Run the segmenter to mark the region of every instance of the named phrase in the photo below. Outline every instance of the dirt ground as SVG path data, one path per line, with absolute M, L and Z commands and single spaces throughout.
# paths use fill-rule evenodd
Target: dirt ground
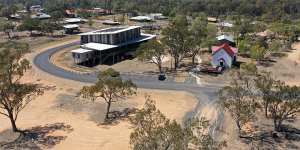
M 33 82 L 48 86 L 49 88 L 44 95 L 39 97 L 30 103 L 21 113 L 17 122 L 19 128 L 28 130 L 32 132 L 26 141 L 15 141 L 18 136 L 10 131 L 10 124 L 7 118 L 0 116 L 0 145 L 6 144 L 5 148 L 15 149 L 16 147 L 22 149 L 100 149 L 130 149 L 129 140 L 129 136 L 131 131 L 131 126 L 129 122 L 125 120 L 121 120 L 117 123 L 112 125 L 100 125 L 104 117 L 105 105 L 103 102 L 93 103 L 87 100 L 78 100 L 76 95 L 81 87 L 86 85 L 78 82 L 61 79 L 47 74 L 34 67 L 28 72 L 27 72 L 23 79 L 24 82 Z M 146 94 L 156 101 L 157 106 L 169 119 L 175 119 L 179 122 L 182 122 L 186 114 L 194 109 L 198 101 L 190 94 L 185 92 L 138 89 L 138 94 L 112 106 L 112 110 L 121 110 L 125 108 L 141 108 L 145 101 L 144 97 Z M 32 62 L 35 55 L 51 47 L 54 47 L 78 40 L 77 38 L 67 38 L 63 40 L 48 42 L 37 46 L 33 48 L 31 53 L 24 56 Z
M 259 69 L 268 71 L 272 72 L 272 75 L 276 78 L 285 82 L 290 85 L 296 85 L 300 86 L 300 43 L 297 43 L 293 45 L 293 50 L 288 51 L 283 53 L 281 57 L 280 55 L 281 58 L 274 58 L 272 59 L 276 62 L 272 63 L 269 67 L 260 67 Z
M 250 127 L 258 134 L 262 135 L 261 140 L 257 140 L 252 142 L 248 140 L 239 138 L 236 126 L 235 127 L 234 121 L 228 113 L 225 112 L 224 121 L 220 130 L 222 139 L 227 141 L 228 147 L 224 149 L 232 150 L 231 149 L 247 150 L 252 148 L 255 149 L 276 149 L 280 150 L 293 149 L 300 149 L 300 142 L 296 140 L 292 140 L 280 139 L 277 141 L 270 137 L 273 130 L 273 124 L 271 119 L 265 119 L 263 112 L 258 112 L 259 114 L 256 119 L 254 123 L 250 123 Z M 295 43 L 293 46 L 293 50 L 284 52 L 278 57 L 271 57 L 272 62 L 266 66 L 259 66 L 259 70 L 270 71 L 274 77 L 281 80 L 286 82 L 287 84 L 292 85 L 300 86 L 300 76 L 299 78 L 300 70 L 300 61 L 299 57 L 300 55 L 300 43 Z M 285 122 L 286 124 L 298 129 L 300 129 L 300 118 L 298 117 L 296 121 L 291 123 Z M 229 78 L 229 77 L 225 75 L 225 78 Z M 219 76 L 215 78 L 220 78 Z
M 154 63 L 146 62 L 139 61 L 137 58 L 124 60 L 112 65 L 108 65 L 102 64 L 104 65 L 98 65 L 94 67 L 86 67 L 79 65 L 74 64 L 74 62 L 70 51 L 75 49 L 79 47 L 78 46 L 74 46 L 74 47 L 67 48 L 54 54 L 51 58 L 51 62 L 58 66 L 70 71 L 87 72 L 91 72 L 101 70 L 105 70 L 109 68 L 112 68 L 119 72 L 124 73 L 149 73 L 158 72 L 158 68 L 157 67 Z M 170 61 L 169 56 L 167 56 L 163 65 L 164 68 L 170 67 Z
M 25 149 L 39 148 L 44 149 L 92 149 L 130 149 L 129 140 L 130 132 L 132 131 L 130 123 L 125 120 L 121 120 L 112 125 L 103 125 L 99 124 L 104 120 L 105 103 L 101 102 L 93 103 L 87 100 L 80 100 L 76 95 L 80 89 L 84 84 L 57 78 L 42 72 L 34 68 L 27 73 L 23 79 L 24 82 L 34 82 L 49 86 L 49 90 L 46 91 L 44 95 L 39 97 L 30 103 L 23 111 L 20 115 L 17 123 L 19 128 L 26 129 L 38 134 L 38 140 L 34 142 L 30 140 L 19 143 L 9 143 L 6 148 L 10 148 L 16 146 Z M 169 118 L 182 122 L 186 113 L 190 112 L 197 104 L 197 100 L 190 94 L 184 92 L 138 89 L 137 95 L 130 97 L 120 103 L 113 105 L 112 110 L 121 110 L 125 108 L 141 108 L 145 101 L 144 95 L 148 94 L 156 101 L 157 107 Z M 1 128 L 0 126 L 0 145 L 12 141 L 17 138 L 17 135 L 11 133 L 9 121 L 0 115 Z

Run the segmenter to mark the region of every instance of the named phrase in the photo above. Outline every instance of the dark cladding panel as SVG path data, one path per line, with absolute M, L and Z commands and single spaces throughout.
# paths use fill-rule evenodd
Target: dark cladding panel
M 81 38 L 81 44 L 85 44 L 89 42 L 88 40 L 88 36 L 86 35 L 82 35 Z

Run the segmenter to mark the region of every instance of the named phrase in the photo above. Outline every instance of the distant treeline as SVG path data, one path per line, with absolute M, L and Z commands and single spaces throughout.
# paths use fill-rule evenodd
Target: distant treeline
M 210 16 L 220 17 L 224 16 L 235 15 L 239 14 L 240 15 L 255 17 L 261 17 L 267 19 L 272 19 L 276 20 L 286 18 L 298 18 L 300 15 L 300 0 L 0 0 L 0 3 L 3 5 L 22 4 L 28 7 L 35 4 L 38 4 L 50 7 L 51 6 L 56 6 L 56 8 L 66 8 L 70 7 L 81 8 L 106 7 L 110 9 L 131 12 L 133 11 L 138 12 L 162 12 L 167 15 L 174 15 L 180 13 L 191 15 L 196 13 L 203 12 Z

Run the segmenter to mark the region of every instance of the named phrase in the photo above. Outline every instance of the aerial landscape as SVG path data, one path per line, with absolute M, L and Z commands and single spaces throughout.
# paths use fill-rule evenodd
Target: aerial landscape
M 49 149 L 62 150 L 296 150 L 300 149 L 300 0 L 0 0 L 0 150 L 45 150 Z

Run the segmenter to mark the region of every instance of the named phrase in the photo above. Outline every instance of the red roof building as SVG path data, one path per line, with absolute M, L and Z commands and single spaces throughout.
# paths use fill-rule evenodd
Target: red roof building
M 229 45 L 228 43 L 225 43 L 220 46 L 213 46 L 212 49 L 212 65 L 215 67 L 220 66 L 225 67 L 229 67 L 229 68 L 236 62 L 237 58 L 238 49 L 230 46 Z

